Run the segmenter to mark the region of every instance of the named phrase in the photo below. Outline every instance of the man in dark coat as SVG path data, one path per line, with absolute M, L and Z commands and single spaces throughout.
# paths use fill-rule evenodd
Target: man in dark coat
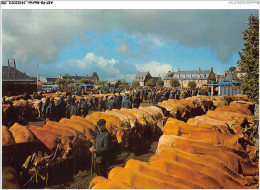
M 82 99 L 81 102 L 81 111 L 80 111 L 81 113 L 81 117 L 84 117 L 85 119 L 86 115 L 88 115 L 89 107 L 88 103 L 84 101 L 86 100 Z
M 109 110 L 116 109 L 116 105 L 117 105 L 114 97 L 109 97 L 107 105 L 107 109 Z
M 133 100 L 133 108 L 138 108 L 140 105 L 142 101 L 142 99 L 137 96 L 135 96 Z
M 55 108 L 54 101 L 52 101 L 54 100 L 50 101 L 48 107 L 46 109 L 46 121 L 50 120 L 51 121 L 55 121 L 55 115 L 56 117 Z
M 102 176 L 106 178 L 107 178 L 107 162 L 109 150 L 110 139 L 110 135 L 108 131 L 106 129 L 106 120 L 102 119 L 100 119 L 97 123 L 97 127 L 99 131 L 96 137 L 93 145 L 94 146 L 90 148 L 90 150 L 93 154 L 94 152 L 94 156 L 96 164 L 96 173 L 98 176 Z
M 126 100 L 125 99 L 123 103 L 122 104 L 123 109 L 124 108 L 131 109 L 132 107 L 132 102 L 130 101 L 130 97 L 128 96 L 127 95 Z
M 76 115 L 77 117 L 78 113 L 77 107 L 76 103 L 72 103 L 71 107 L 70 105 L 70 111 L 69 109 L 70 113 L 70 119 L 72 115 Z

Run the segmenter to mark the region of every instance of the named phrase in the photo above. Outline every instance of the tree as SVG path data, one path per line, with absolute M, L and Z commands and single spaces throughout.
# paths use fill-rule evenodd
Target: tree
M 93 81 L 89 79 L 84 78 L 80 80 L 79 79 L 79 83 L 90 84 L 94 84 L 94 82 Z
M 145 84 L 147 86 L 151 87 L 155 87 L 156 85 L 155 81 L 152 79 L 148 80 Z
M 231 72 L 236 70 L 236 67 L 231 67 L 230 66 L 229 71 L 231 71 Z
M 104 85 L 106 83 L 103 81 L 99 81 L 95 83 L 95 85 L 100 86 L 100 85 Z
M 240 52 L 239 53 L 241 60 L 238 61 L 238 65 L 246 72 L 246 74 L 243 78 L 243 83 L 241 86 L 242 89 L 245 94 L 254 99 L 257 104 L 259 101 L 259 18 L 256 16 L 250 15 L 247 22 L 248 26 L 248 30 L 247 28 L 243 33 L 243 38 L 245 41 L 245 45 L 244 43 L 245 48 Z
M 64 79 L 59 78 L 55 80 L 55 84 L 57 85 L 61 85 L 66 83 L 66 80 Z
M 137 81 L 133 81 L 132 84 L 132 86 L 140 86 L 140 83 Z
M 195 81 L 189 81 L 188 84 L 189 87 L 191 87 L 195 88 L 197 84 L 196 83 Z
M 122 85 L 130 85 L 125 81 L 124 82 L 123 80 Z
M 97 72 L 93 72 L 92 77 L 91 75 L 92 80 L 93 80 L 96 81 L 94 80 L 99 81 L 99 74 L 98 76 Z
M 172 79 L 170 82 L 171 86 L 174 87 L 179 87 L 180 86 L 180 82 L 176 79 Z
M 159 79 L 156 83 L 156 86 L 163 86 L 164 84 L 163 80 Z

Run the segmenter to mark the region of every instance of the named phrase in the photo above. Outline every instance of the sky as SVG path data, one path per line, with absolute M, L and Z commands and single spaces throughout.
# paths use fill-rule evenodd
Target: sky
M 258 16 L 258 10 L 240 10 L 236 9 L 214 10 L 202 10 L 198 9 L 190 10 L 179 10 L 175 9 L 163 10 L 156 9 L 146 10 L 59 10 L 40 9 L 36 10 L 13 10 L 3 9 L 2 14 L 2 64 L 7 65 L 8 58 L 15 58 L 17 67 L 21 71 L 31 76 L 36 76 L 37 64 L 39 64 L 39 77 L 56 77 L 60 74 L 68 73 L 72 75 L 85 76 L 97 72 L 101 80 L 116 79 L 125 79 L 130 83 L 138 71 L 143 72 L 149 71 L 153 77 L 164 76 L 168 71 L 201 69 L 208 70 L 213 67 L 215 73 L 222 74 L 232 66 L 237 66 L 237 62 L 240 58 L 238 52 L 244 48 L 243 31 L 248 28 L 247 21 L 250 14 Z

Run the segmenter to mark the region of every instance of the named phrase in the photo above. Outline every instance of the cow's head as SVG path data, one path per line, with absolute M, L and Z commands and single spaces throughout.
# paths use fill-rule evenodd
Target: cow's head
M 66 158 L 72 154 L 72 149 L 73 141 L 74 141 L 76 137 L 74 135 L 72 136 L 68 136 L 64 137 L 59 140 L 59 144 L 57 145 L 59 150 L 63 153 L 63 158 Z
M 124 147 L 128 147 L 129 145 L 128 139 L 129 135 L 130 128 L 126 128 L 120 127 L 121 128 L 117 128 L 116 136 L 118 143 L 123 145 Z

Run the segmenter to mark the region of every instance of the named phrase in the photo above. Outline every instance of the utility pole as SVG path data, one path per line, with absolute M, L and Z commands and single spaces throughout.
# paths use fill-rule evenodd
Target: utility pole
M 39 81 L 39 64 L 37 64 L 37 81 Z

